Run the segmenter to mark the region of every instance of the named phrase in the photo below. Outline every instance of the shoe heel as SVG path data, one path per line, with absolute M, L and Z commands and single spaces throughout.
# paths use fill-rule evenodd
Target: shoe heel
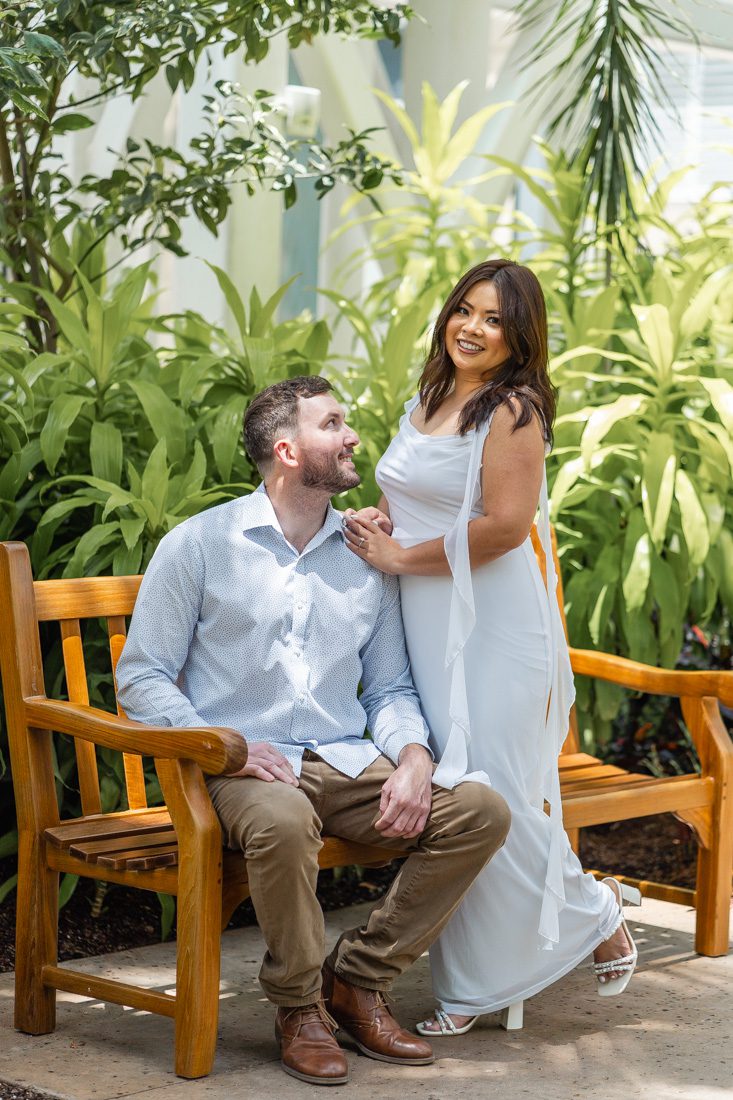
M 621 888 L 622 899 L 624 904 L 632 906 L 640 906 L 642 902 L 642 895 L 639 889 L 622 883 Z
M 506 1030 L 518 1030 L 523 1028 L 523 1001 L 518 1001 L 502 1010 L 500 1017 L 500 1025 Z

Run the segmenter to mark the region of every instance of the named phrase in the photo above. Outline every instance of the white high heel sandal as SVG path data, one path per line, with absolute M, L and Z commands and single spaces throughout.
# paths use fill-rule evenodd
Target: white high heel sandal
M 638 951 L 623 915 L 619 927 L 622 927 L 632 950 L 630 954 L 600 963 L 593 963 L 593 971 L 597 978 L 605 977 L 604 981 L 598 985 L 598 994 L 603 997 L 619 995 L 625 991 L 636 968 L 638 957 Z M 640 890 L 609 877 L 602 880 L 615 894 L 619 908 L 622 914 L 624 904 L 639 906 L 642 898 Z M 618 977 L 608 978 L 608 973 L 617 972 Z
M 455 1025 L 449 1014 L 437 1007 L 433 1020 L 426 1020 L 416 1025 L 416 1031 L 421 1035 L 429 1037 L 451 1037 L 465 1034 L 472 1029 L 480 1017 L 480 1014 L 473 1017 L 462 1027 Z M 502 1010 L 500 1018 L 500 1025 L 506 1030 L 517 1030 L 523 1028 L 523 1001 L 518 1001 Z M 438 1023 L 438 1027 L 429 1027 L 434 1023 Z

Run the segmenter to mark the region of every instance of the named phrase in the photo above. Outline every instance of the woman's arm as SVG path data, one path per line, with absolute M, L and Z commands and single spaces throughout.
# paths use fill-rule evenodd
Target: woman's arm
M 522 544 L 529 533 L 536 511 L 544 464 L 544 439 L 537 419 L 513 432 L 514 413 L 503 404 L 497 409 L 484 447 L 483 460 L 482 494 L 484 515 L 469 522 L 469 550 L 472 569 L 497 558 Z M 354 516 L 349 518 L 346 534 L 350 549 L 384 572 L 411 575 L 449 575 L 450 569 L 446 556 L 442 537 L 404 549 L 367 520 Z

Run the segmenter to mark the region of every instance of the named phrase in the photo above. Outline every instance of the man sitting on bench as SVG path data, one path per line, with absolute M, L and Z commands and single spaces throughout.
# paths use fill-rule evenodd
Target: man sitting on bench
M 239 774 L 206 781 L 228 846 L 244 853 L 254 909 L 267 946 L 259 981 L 277 1010 L 276 1025 L 285 1071 L 315 1084 L 346 1083 L 349 1065 L 333 1034 L 338 1024 L 367 1056 L 402 1065 L 424 1065 L 434 1060 L 430 1044 L 400 1027 L 384 997 L 394 981 L 437 937 L 479 871 L 502 845 L 509 827 L 509 811 L 502 797 L 483 784 L 465 781 L 449 791 L 431 785 L 432 759 L 405 648 L 397 580 L 373 568 L 347 549 L 331 496 L 360 484 L 351 456 L 359 441 L 324 378 L 300 377 L 277 383 L 255 397 L 245 414 L 244 445 L 265 480 L 256 492 L 213 508 L 183 522 L 163 538 L 145 574 L 117 674 L 120 702 L 133 720 L 176 726 L 224 726 L 239 730 L 248 740 L 249 761 Z M 324 965 L 324 919 L 315 893 L 322 833 L 382 847 L 386 858 L 407 854 L 389 891 L 376 905 L 365 925 L 343 934 Z

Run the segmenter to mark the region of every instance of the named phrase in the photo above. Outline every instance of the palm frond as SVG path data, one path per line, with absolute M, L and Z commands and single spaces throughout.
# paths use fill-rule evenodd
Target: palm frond
M 653 139 L 659 135 L 658 113 L 661 107 L 676 113 L 665 87 L 664 75 L 670 68 L 653 44 L 671 33 L 698 42 L 696 34 L 683 15 L 677 0 L 669 0 L 664 9 L 652 0 L 562 0 L 559 5 L 549 0 L 520 0 L 516 8 L 520 30 L 533 29 L 553 15 L 553 27 L 522 59 L 523 68 L 534 65 L 564 41 L 569 47 L 555 67 L 534 84 L 534 95 L 546 93 L 550 85 L 559 86 L 561 76 L 566 89 L 547 126 L 548 135 L 558 138 L 569 161 L 581 169 L 585 179 L 585 203 L 597 230 L 614 226 L 627 215 L 635 217 L 634 188 L 646 170 Z

